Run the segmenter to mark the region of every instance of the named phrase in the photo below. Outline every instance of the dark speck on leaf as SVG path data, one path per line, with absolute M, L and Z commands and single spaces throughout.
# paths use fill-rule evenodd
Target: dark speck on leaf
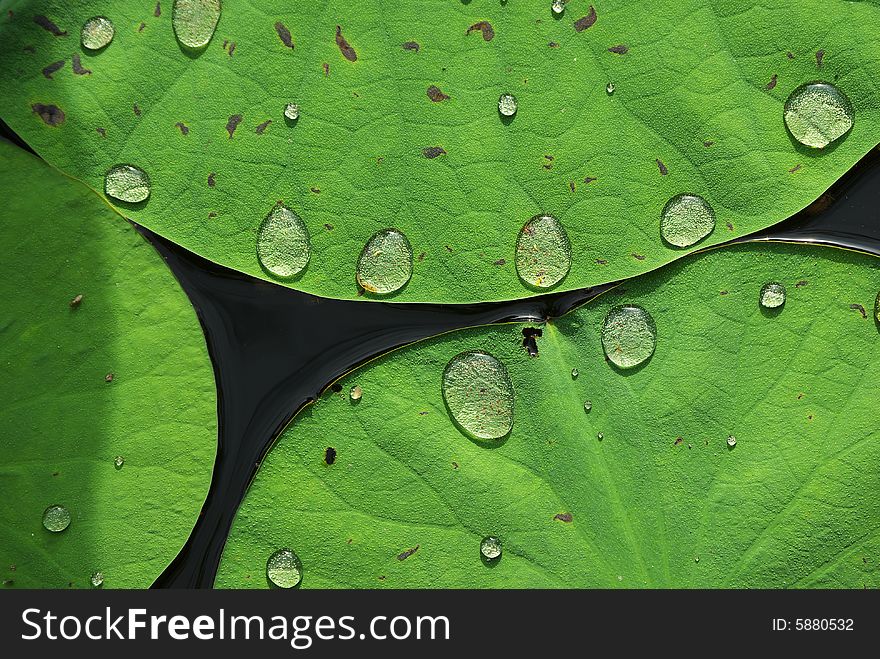
M 558 48 L 559 46 L 560 45 L 556 42 L 552 41 L 548 43 L 548 47 L 553 48 Z
M 790 60 L 795 58 L 795 56 L 792 52 L 788 51 L 786 54 L 787 58 L 790 59 Z
M 444 246 L 447 252 L 451 253 L 453 252 L 453 248 L 451 246 L 447 245 Z
M 236 42 L 231 42 L 229 45 L 228 51 L 228 55 L 231 57 L 233 54 L 237 45 Z
M 397 557 L 398 560 L 401 561 L 405 560 L 413 554 L 419 549 L 420 545 L 416 545 L 416 546 L 401 553 Z
M 530 357 L 534 357 L 538 355 L 538 347 L 536 339 L 542 337 L 544 331 L 540 328 L 534 328 L 526 327 L 521 330 L 523 338 L 522 345 L 527 351 Z
M 65 63 L 65 60 L 59 60 L 48 65 L 42 69 L 42 73 L 46 78 L 51 80 L 54 73 L 63 67 Z
M 341 28 L 338 24 L 336 27 L 336 33 L 335 40 L 343 56 L 348 60 L 353 62 L 357 60 L 357 55 L 355 51 L 342 35 L 341 32 Z
M 273 122 L 269 119 L 261 123 L 256 127 L 255 131 L 257 135 L 262 135 L 268 126 Z
M 77 52 L 72 55 L 72 67 L 75 74 L 80 75 L 88 75 L 92 73 L 92 71 L 83 67 L 82 66 L 80 56 Z
M 217 213 L 212 211 L 208 213 L 208 218 L 211 219 L 215 218 L 217 217 Z
M 676 446 L 681 445 L 683 442 L 683 438 L 679 436 L 675 439 L 674 444 Z
M 237 127 L 243 118 L 241 114 L 235 114 L 230 116 L 226 126 L 226 129 L 229 135 L 229 139 L 233 139 L 233 135 Z
M 865 308 L 860 304 L 854 304 L 856 303 L 848 305 L 850 309 L 859 311 L 863 319 L 867 319 L 867 314 Z
M 503 266 L 506 264 L 506 260 L 504 258 L 500 258 L 493 262 L 493 265 L 498 266 Z
M 598 179 L 595 177 L 591 177 L 587 176 L 589 177 L 585 177 L 583 181 L 586 184 L 588 184 Z
M 703 143 L 704 147 L 710 147 L 714 145 L 714 141 L 704 141 Z
M 69 306 L 73 309 L 77 308 L 81 305 L 83 298 L 83 294 L 78 294 L 69 302 Z
M 486 21 L 480 21 L 470 26 L 466 31 L 466 35 L 470 35 L 473 31 L 481 31 L 484 41 L 491 41 L 495 35 L 494 29 L 490 23 Z
M 207 179 L 207 183 L 209 187 L 213 188 L 216 184 L 215 178 L 217 174 L 213 172 L 208 175 Z
M 457 470 L 459 469 L 459 465 L 456 461 L 452 461 L 452 465 L 453 469 Z
M 404 50 L 411 51 L 420 52 L 420 46 L 417 42 L 413 41 L 403 42 L 402 47 Z
M 324 62 L 326 63 L 321 64 L 324 72 L 324 76 L 327 77 L 329 76 L 329 68 L 330 70 L 329 63 Z
M 160 2 L 157 2 L 154 11 L 154 16 L 158 18 L 159 17 L 161 16 L 161 9 Z
M 798 164 L 792 168 L 788 170 L 790 174 L 791 173 L 795 173 L 801 169 L 802 168 L 802 164 Z
M 102 127 L 96 127 L 96 130 L 102 138 L 106 138 L 106 130 Z
M 719 295 L 724 296 L 728 295 L 730 293 L 726 290 L 723 290 L 719 292 Z
M 596 259 L 595 262 L 600 265 L 607 265 L 608 263 L 608 261 L 604 259 Z
M 50 126 L 57 126 L 65 121 L 65 114 L 60 108 L 54 105 L 48 105 L 37 103 L 31 106 L 34 113 L 38 114 L 45 123 Z M 99 129 L 101 132 L 103 129 Z
M 610 47 L 607 49 L 609 52 L 622 55 L 627 53 L 629 49 L 626 45 L 622 44 Z
M 734 229 L 734 227 L 732 223 L 730 222 L 726 222 L 726 226 L 729 231 L 733 231 Z
M 646 256 L 636 253 L 632 253 L 631 256 L 636 259 L 640 261 L 641 261 L 645 260 Z
M 581 32 L 589 28 L 596 22 L 597 16 L 595 9 L 591 4 L 587 15 L 577 20 L 574 24 L 575 32 Z
M 778 78 L 777 74 L 773 74 L 771 77 L 770 81 L 767 83 L 766 88 L 767 90 L 771 90 L 775 88 L 777 84 L 777 78 Z
M 31 45 L 25 45 L 22 50 L 27 53 L 31 54 L 35 54 L 36 50 L 35 46 Z
M 569 181 L 569 187 L 571 192 L 574 193 L 576 190 L 576 186 L 574 181 Z
M 291 34 L 287 27 L 281 22 L 276 22 L 274 26 L 275 30 L 283 44 L 287 47 L 293 49 L 294 45 Z
M 181 122 L 176 122 L 175 125 L 180 131 L 182 135 L 186 136 L 189 132 L 189 128 L 183 123 Z
M 333 225 L 328 223 L 326 223 L 323 225 L 326 230 L 329 231 L 333 230 Z
M 795 285 L 796 288 L 800 288 L 808 285 L 808 281 L 804 280 L 799 280 Z
M 438 146 L 431 147 L 427 147 L 422 149 L 423 156 L 429 159 L 433 159 L 439 156 L 448 153 L 442 147 Z
M 133 106 L 133 111 L 136 116 L 141 116 L 142 112 L 137 103 L 136 102 Z
M 817 68 L 821 68 L 823 64 L 824 54 L 825 56 L 825 51 L 821 49 L 816 51 L 815 55 Z
M 36 15 L 32 18 L 35 23 L 52 34 L 57 37 L 67 36 L 67 31 L 62 31 L 54 22 L 44 15 Z
M 668 173 L 668 169 L 664 163 L 659 159 L 656 159 L 656 163 L 659 169 L 661 175 L 666 176 Z
M 421 263 L 424 259 L 426 255 L 426 253 L 425 252 L 421 252 L 418 257 L 417 260 Z
M 327 447 L 325 451 L 325 455 L 324 460 L 327 465 L 333 465 L 336 460 L 337 453 L 334 447 Z
M 554 517 L 555 520 L 561 521 L 567 523 L 572 523 L 573 517 L 571 513 L 565 512 L 567 513 L 557 513 Z
M 145 29 L 146 25 L 144 22 L 141 22 L 138 28 L 138 32 L 142 32 Z
M 319 188 L 315 187 L 310 187 L 310 191 L 314 194 L 320 194 L 321 192 L 321 190 Z
M 444 93 L 435 85 L 432 85 L 427 88 L 426 94 L 432 102 L 441 102 L 451 98 Z

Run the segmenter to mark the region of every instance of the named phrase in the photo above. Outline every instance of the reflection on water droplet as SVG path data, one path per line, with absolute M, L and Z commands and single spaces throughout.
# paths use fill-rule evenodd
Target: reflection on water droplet
M 62 505 L 52 505 L 45 509 L 42 519 L 43 526 L 48 530 L 52 532 L 59 532 L 63 531 L 69 526 L 71 519 L 71 515 L 67 508 Z
M 768 282 L 763 285 L 760 292 L 760 303 L 764 308 L 773 309 L 781 307 L 786 302 L 786 289 L 781 283 L 775 282 Z
M 290 278 L 300 274 L 304 270 L 310 259 L 310 238 L 308 230 L 299 215 L 294 211 L 279 202 L 270 212 L 262 222 L 258 232 L 257 243 L 257 256 L 262 267 L 269 273 L 278 278 Z
M 98 50 L 106 46 L 112 41 L 115 32 L 113 24 L 108 18 L 101 16 L 95 16 L 87 20 L 83 25 L 81 31 L 81 42 L 84 48 L 91 50 Z
M 117 470 L 121 469 L 123 466 L 125 461 L 123 456 L 119 455 L 114 458 L 114 465 Z
M 518 106 L 517 98 L 511 94 L 505 94 L 500 95 L 498 102 L 498 109 L 501 115 L 506 117 L 510 117 L 516 114 Z
M 413 260 L 412 248 L 406 236 L 396 228 L 382 229 L 372 236 L 364 247 L 358 261 L 356 275 L 358 284 L 366 291 L 382 295 L 393 293 L 401 289 L 409 280 L 412 274 Z
M 804 84 L 795 89 L 788 98 L 784 106 L 784 119 L 786 126 L 793 137 L 802 144 L 809 147 L 820 149 L 825 147 L 845 134 L 852 128 L 854 121 L 854 111 L 848 98 L 835 86 L 829 83 L 820 81 Z
M 684 193 L 672 197 L 663 208 L 661 215 L 661 234 L 664 240 L 669 244 L 676 247 L 688 247 L 698 242 L 710 234 L 715 228 L 715 213 L 711 206 L 699 195 Z
M 574 367 L 571 371 L 571 375 L 572 379 L 577 379 L 579 375 L 579 371 L 575 368 Z
M 172 22 L 175 35 L 179 42 L 190 49 L 198 49 L 207 45 L 213 35 L 221 14 L 221 0 L 174 0 L 172 12 Z
M 359 401 L 362 397 L 362 388 L 358 385 L 354 385 L 350 390 L 350 399 L 355 402 Z
M 601 332 L 601 339 L 604 351 L 609 360 L 621 369 L 633 368 L 644 362 L 653 354 L 656 343 L 656 328 L 654 320 L 646 310 L 636 305 L 620 305 L 612 308 L 605 317 Z
M 548 289 L 559 283 L 568 273 L 571 266 L 571 246 L 565 229 L 557 219 L 550 215 L 536 215 L 527 222 L 520 231 L 516 245 L 515 262 L 517 273 L 524 284 L 532 288 Z
M 584 410 L 587 414 L 588 413 L 592 410 L 592 401 L 588 400 L 584 402 Z
M 128 164 L 119 164 L 110 168 L 105 175 L 105 191 L 107 195 L 123 202 L 134 203 L 142 202 L 149 197 L 151 190 L 151 182 L 145 171 L 136 166 Z
M 481 540 L 480 547 L 481 554 L 487 561 L 494 561 L 501 557 L 502 551 L 502 544 L 499 538 L 492 536 L 486 536 Z
M 565 10 L 566 0 L 552 0 L 551 7 L 554 14 L 561 15 Z
M 733 447 L 736 445 L 737 441 L 735 436 L 731 435 L 729 435 L 727 439 L 727 444 L 729 447 Z
M 606 92 L 609 96 L 613 94 L 615 90 L 615 86 L 612 82 L 608 82 L 606 86 Z
M 291 549 L 285 548 L 280 548 L 268 557 L 266 568 L 267 577 L 271 584 L 279 588 L 293 588 L 300 584 L 302 577 L 302 566 L 298 557 Z
M 299 105 L 292 103 L 287 103 L 284 110 L 284 115 L 288 120 L 294 121 L 299 118 Z
M 442 393 L 448 409 L 460 428 L 474 439 L 496 440 L 505 436 L 512 430 L 514 411 L 514 390 L 506 367 L 492 355 L 481 351 L 466 351 L 452 358 L 445 368 L 442 378 Z
M 598 432 L 597 434 L 597 438 L 600 442 L 601 441 L 604 439 L 604 435 L 602 432 Z
M 102 586 L 104 582 L 104 574 L 100 571 L 96 571 L 91 574 L 90 579 L 91 584 L 93 588 L 98 588 Z

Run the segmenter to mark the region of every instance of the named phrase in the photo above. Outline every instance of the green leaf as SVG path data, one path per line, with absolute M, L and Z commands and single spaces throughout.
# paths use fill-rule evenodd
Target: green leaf
M 682 191 L 703 195 L 717 212 L 717 228 L 701 245 L 710 245 L 766 227 L 803 208 L 880 140 L 880 50 L 878 5 L 837 0 L 595 1 L 596 22 L 586 28 L 591 5 L 585 0 L 569 1 L 563 18 L 554 20 L 548 2 L 439 2 L 432 0 L 293 3 L 282 0 L 225 3 L 214 38 L 202 52 L 184 51 L 175 42 L 168 1 L 157 18 L 152 3 L 37 0 L 1 3 L 0 34 L 7 55 L 0 76 L 0 115 L 46 159 L 100 191 L 109 166 L 129 162 L 145 169 L 154 183 L 149 201 L 123 209 L 136 221 L 214 261 L 263 278 L 255 247 L 257 228 L 279 199 L 301 215 L 312 237 L 312 260 L 300 279 L 284 284 L 328 297 L 356 298 L 355 267 L 361 248 L 375 231 L 392 225 L 405 232 L 417 256 L 411 281 L 395 298 L 402 301 L 463 302 L 517 298 L 533 294 L 515 275 L 514 252 L 518 231 L 531 216 L 543 212 L 558 216 L 572 241 L 573 265 L 558 289 L 572 289 L 644 273 L 684 254 L 660 241 L 659 216 L 666 201 Z M 788 137 L 782 117 L 784 99 L 800 84 L 817 78 L 836 82 L 852 102 L 857 117 L 852 132 L 822 152 L 806 150 Z M 94 13 L 108 16 L 117 25 L 114 41 L 99 53 L 87 53 L 78 44 L 79 26 Z M 512 121 L 501 121 L 496 102 L 503 91 L 517 96 L 520 110 Z M 34 104 L 61 107 L 64 123 L 47 126 Z M 34 14 L 47 17 L 67 36 L 56 36 L 33 21 Z M 288 101 L 300 105 L 300 119 L 290 123 L 282 114 Z M 88 74 L 76 74 L 71 67 L 74 54 Z
M 303 587 L 878 587 L 880 437 L 876 422 L 876 386 L 880 373 L 879 325 L 854 304 L 868 310 L 880 285 L 877 259 L 828 248 L 767 244 L 714 250 L 637 279 L 544 326 L 537 357 L 531 359 L 521 345 L 521 324 L 478 328 L 437 337 L 378 360 L 344 378 L 343 392 L 356 382 L 364 391 L 360 403 L 352 404 L 345 394 L 328 394 L 299 415 L 264 462 L 235 520 L 216 584 L 223 587 L 265 586 L 265 560 L 277 547 L 291 547 L 303 561 Z M 498 446 L 469 440 L 454 426 L 441 395 L 441 375 L 449 359 L 464 350 L 487 350 L 506 364 L 516 392 L 515 423 L 509 438 Z M 639 304 L 653 314 L 658 336 L 655 355 L 640 367 L 620 372 L 605 361 L 599 334 L 606 312 L 621 302 Z M 777 314 L 763 313 L 757 301 L 763 282 L 780 280 L 788 289 L 788 300 Z M 501 537 L 505 553 L 493 568 L 479 559 L 479 542 L 487 534 Z M 332 467 L 322 462 L 328 445 L 337 451 Z M 726 443 L 730 434 L 739 440 L 731 450 Z M 584 413 L 584 400 L 592 400 L 592 412 Z
M 212 369 L 196 313 L 159 254 L 125 221 L 84 187 L 7 142 L 0 142 L 0 220 L 6 237 L 0 274 L 0 360 L 4 371 L 0 383 L 0 492 L 0 566 L 5 584 L 14 587 L 90 587 L 90 576 L 95 570 L 105 574 L 105 587 L 147 588 L 180 550 L 195 522 L 208 489 L 217 437 L 216 398 Z M 42 527 L 43 511 L 52 504 L 65 505 L 73 518 L 65 532 L 51 533 Z M 117 455 L 125 459 L 120 470 L 113 463 Z

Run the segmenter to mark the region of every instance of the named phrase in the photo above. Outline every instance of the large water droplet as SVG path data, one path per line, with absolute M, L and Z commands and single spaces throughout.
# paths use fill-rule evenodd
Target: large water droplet
M 520 279 L 529 287 L 547 289 L 556 285 L 568 274 L 571 264 L 571 246 L 565 229 L 557 219 L 550 215 L 536 215 L 527 222 L 521 230 L 516 243 L 515 264 Z
M 279 202 L 270 212 L 263 221 L 258 231 L 257 244 L 257 255 L 262 267 L 273 276 L 284 279 L 294 277 L 303 271 L 310 259 L 310 238 L 308 230 L 298 214 Z
M 108 45 L 113 39 L 115 32 L 113 24 L 108 18 L 101 16 L 95 16 L 87 20 L 83 25 L 81 31 L 81 42 L 84 48 L 91 50 L 98 50 Z
M 566 0 L 552 0 L 551 7 L 553 14 L 560 15 L 564 13 L 565 9 Z
M 516 114 L 518 106 L 517 98 L 511 94 L 504 93 L 500 95 L 498 102 L 498 109 L 501 115 L 506 117 L 510 117 Z
M 356 276 L 358 284 L 366 291 L 382 295 L 389 294 L 399 290 L 408 282 L 412 274 L 413 260 L 412 248 L 406 236 L 396 228 L 382 229 L 372 236 L 362 250 L 357 266 Z
M 292 103 L 287 103 L 284 110 L 284 116 L 291 121 L 296 121 L 299 117 L 299 105 Z
M 447 365 L 442 376 L 442 393 L 447 406 L 454 420 L 463 431 L 475 439 L 496 440 L 505 436 L 512 430 L 514 411 L 514 390 L 506 367 L 492 355 L 481 351 L 468 351 L 456 355 Z
M 172 15 L 172 22 L 175 35 L 179 42 L 190 49 L 198 49 L 207 45 L 213 35 L 221 14 L 221 0 L 174 0 Z
M 611 362 L 622 369 L 632 368 L 643 363 L 653 354 L 656 343 L 656 328 L 654 320 L 646 310 L 636 305 L 620 305 L 612 308 L 605 317 L 601 332 L 601 341 L 606 355 Z
M 588 413 L 592 410 L 592 401 L 588 400 L 584 402 L 584 410 L 587 414 Z
M 786 302 L 786 289 L 781 283 L 775 282 L 768 282 L 763 285 L 761 289 L 759 298 L 761 306 L 768 309 L 775 309 L 780 307 Z
M 145 171 L 136 166 L 128 164 L 119 164 L 110 168 L 105 175 L 105 191 L 107 195 L 123 202 L 134 203 L 142 202 L 149 197 L 151 189 L 150 179 Z
M 60 532 L 65 530 L 70 525 L 71 517 L 69 510 L 62 505 L 56 504 L 46 508 L 43 514 L 42 521 L 44 527 L 51 532 Z
M 804 84 L 795 89 L 788 98 L 784 106 L 784 121 L 790 133 L 797 141 L 806 146 L 820 149 L 825 147 L 845 134 L 852 128 L 854 121 L 854 111 L 848 98 L 835 86 L 829 83 L 820 81 Z
M 362 387 L 355 385 L 351 387 L 349 394 L 351 401 L 356 402 L 360 401 L 362 397 L 363 393 Z
M 302 566 L 298 557 L 291 549 L 285 548 L 281 548 L 269 556 L 266 566 L 266 572 L 268 580 L 275 586 L 279 588 L 293 588 L 300 584 L 302 577 Z
M 615 90 L 615 86 L 612 82 L 608 82 L 606 86 L 606 92 L 609 96 L 613 94 Z
M 492 536 L 486 536 L 481 540 L 480 547 L 481 555 L 488 561 L 494 561 L 500 558 L 502 554 L 502 544 L 499 538 Z
M 715 229 L 715 214 L 713 209 L 703 197 L 694 194 L 684 193 L 672 197 L 663 208 L 661 215 L 661 235 L 666 242 L 676 247 L 688 247 L 698 242 L 710 234 Z
M 574 368 L 571 371 L 571 375 L 572 379 L 577 379 L 579 375 L 579 373 L 578 369 Z
M 736 445 L 737 441 L 735 436 L 731 435 L 729 435 L 727 439 L 727 445 L 732 448 Z
M 91 574 L 90 578 L 90 582 L 93 588 L 97 588 L 101 587 L 104 582 L 104 573 L 100 571 L 96 571 Z
M 114 466 L 117 470 L 121 469 L 124 465 L 125 460 L 123 456 L 119 455 L 117 455 L 114 459 Z

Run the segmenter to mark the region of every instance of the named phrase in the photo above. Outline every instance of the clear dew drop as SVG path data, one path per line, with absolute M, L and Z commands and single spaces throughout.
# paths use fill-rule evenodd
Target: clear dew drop
M 302 566 L 299 558 L 293 550 L 286 548 L 281 548 L 271 554 L 267 560 L 266 567 L 266 575 L 271 584 L 276 587 L 286 589 L 293 588 L 300 584 L 302 577 Z
M 81 42 L 84 48 L 91 50 L 98 50 L 108 45 L 113 39 L 115 32 L 114 25 L 108 18 L 101 16 L 97 16 L 87 19 L 81 28 Z
M 123 456 L 119 455 L 117 455 L 114 459 L 114 466 L 116 470 L 118 470 L 122 468 L 124 464 L 125 460 Z
M 671 198 L 664 207 L 661 214 L 661 234 L 664 240 L 670 245 L 681 248 L 688 247 L 702 240 L 714 230 L 716 221 L 714 211 L 705 199 L 698 195 L 687 193 L 682 193 Z
M 565 9 L 566 0 L 552 0 L 551 7 L 553 14 L 560 15 L 564 13 Z
M 46 508 L 43 514 L 42 519 L 43 526 L 49 531 L 57 533 L 65 530 L 69 525 L 71 521 L 71 516 L 69 510 L 62 505 L 56 504 Z
M 172 12 L 172 22 L 175 35 L 178 41 L 183 45 L 192 49 L 200 49 L 208 44 L 213 35 L 221 14 L 221 0 L 174 0 Z
M 784 305 L 786 298 L 786 289 L 781 283 L 775 282 L 768 282 L 763 285 L 761 289 L 759 298 L 761 306 L 768 309 L 776 309 Z
M 494 561 L 500 558 L 502 554 L 502 544 L 499 538 L 492 536 L 486 536 L 481 540 L 480 547 L 481 556 L 488 561 Z
M 105 191 L 107 195 L 122 202 L 135 203 L 145 201 L 151 194 L 151 181 L 146 172 L 137 166 L 129 164 L 119 164 L 110 168 L 105 175 Z
M 643 363 L 653 354 L 656 344 L 656 325 L 650 314 L 643 308 L 637 305 L 620 305 L 612 308 L 605 317 L 601 332 L 601 342 L 607 358 L 615 365 L 622 369 L 633 368 Z
M 574 368 L 571 371 L 571 378 L 573 379 L 577 379 L 579 375 L 579 373 L 578 369 Z
M 597 438 L 600 442 L 601 441 L 604 439 L 604 433 L 602 432 L 598 432 L 597 434 Z
M 360 401 L 362 397 L 363 393 L 362 389 L 359 385 L 355 385 L 351 387 L 349 394 L 351 401 L 356 402 Z
M 592 403 L 590 400 L 586 400 L 583 405 L 585 413 L 589 413 L 592 409 Z
M 442 393 L 449 411 L 457 425 L 471 438 L 483 440 L 495 440 L 503 438 L 511 431 L 513 424 L 515 396 L 513 386 L 506 368 L 497 358 L 483 351 L 467 351 L 454 356 L 447 365 L 442 376 Z
M 498 102 L 498 109 L 501 115 L 507 117 L 511 117 L 516 114 L 518 107 L 518 103 L 516 97 L 511 94 L 504 93 L 500 95 Z
M 389 228 L 378 231 L 370 238 L 364 247 L 358 261 L 356 273 L 357 283 L 367 292 L 382 295 L 394 293 L 404 287 L 411 278 L 413 265 L 413 253 L 411 245 L 405 235 L 397 229 Z
M 284 110 L 284 115 L 287 119 L 291 121 L 295 121 L 299 118 L 299 114 L 300 110 L 299 105 L 292 103 L 287 103 Z
M 732 448 L 736 445 L 737 441 L 735 436 L 731 435 L 730 434 L 727 438 L 727 445 Z
M 559 283 L 569 273 L 572 257 L 569 239 L 563 225 L 553 215 L 536 215 L 523 226 L 518 237 L 515 250 L 515 263 L 517 272 L 522 282 L 529 287 L 541 289 L 549 289 Z
M 615 90 L 615 86 L 612 82 L 608 82 L 606 86 L 606 92 L 609 96 L 613 94 Z
M 854 124 L 854 112 L 848 97 L 834 85 L 827 82 L 818 81 L 801 85 L 790 94 L 784 105 L 784 121 L 792 137 L 803 145 L 821 150 L 847 133 Z
M 96 571 L 91 574 L 90 578 L 90 582 L 93 588 L 97 588 L 101 587 L 104 582 L 104 573 L 100 571 Z
M 262 267 L 270 274 L 278 278 L 285 279 L 297 276 L 304 270 L 310 260 L 310 238 L 308 230 L 298 214 L 280 202 L 269 213 L 260 225 L 257 240 L 257 257 Z

